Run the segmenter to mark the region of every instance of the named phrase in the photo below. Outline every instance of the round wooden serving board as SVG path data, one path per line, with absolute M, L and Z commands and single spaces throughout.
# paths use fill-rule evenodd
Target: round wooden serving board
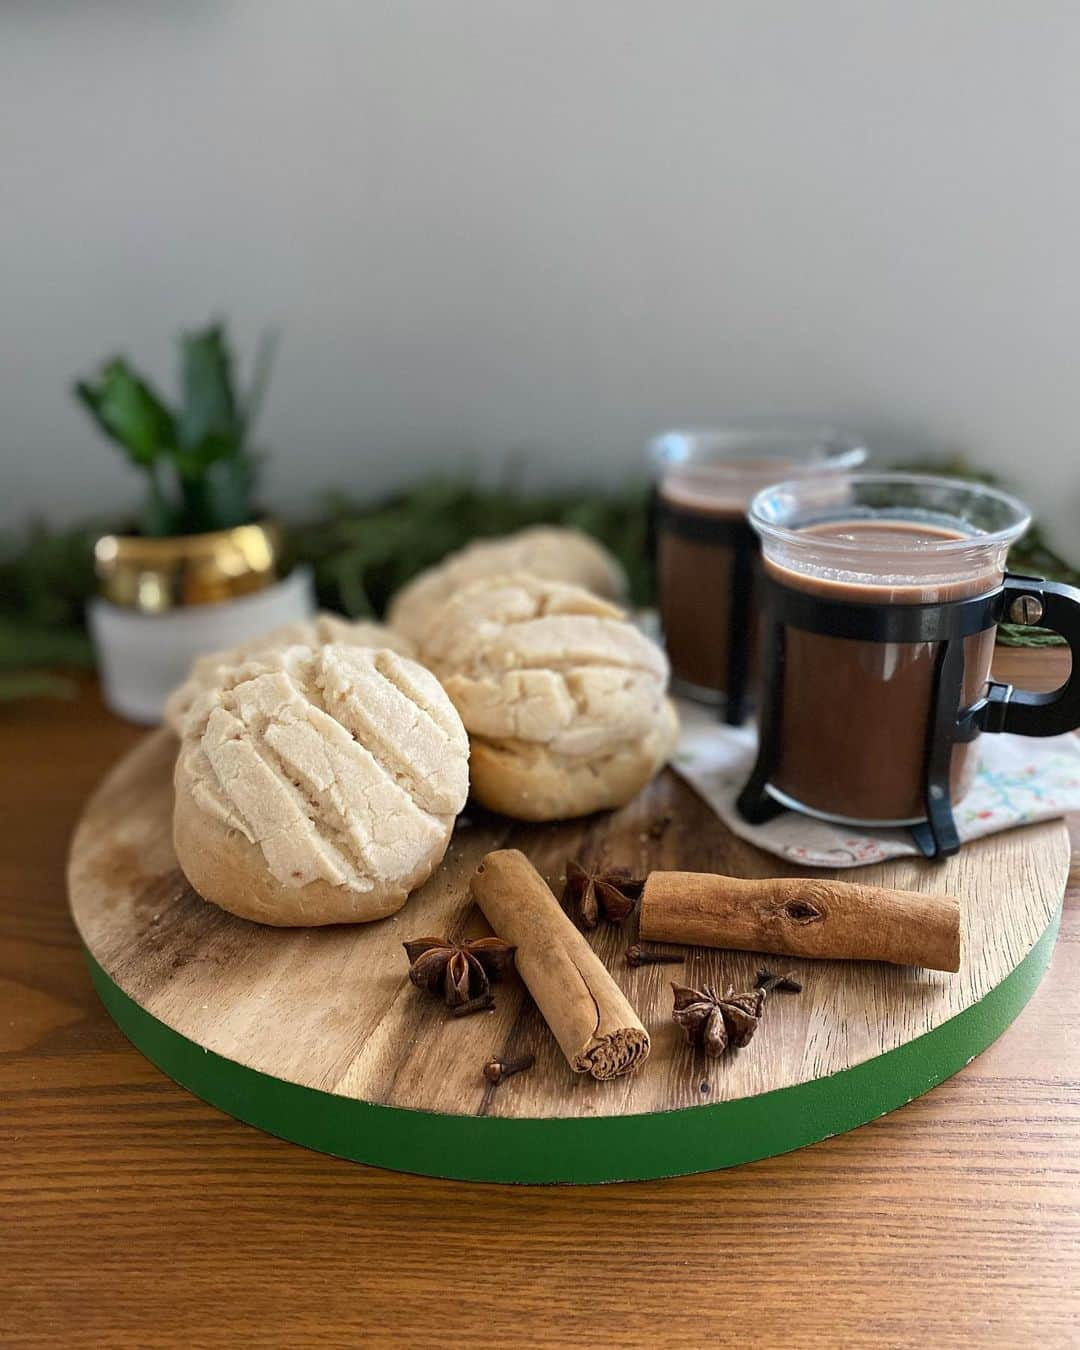
M 283 1137 L 355 1160 L 445 1177 L 520 1182 L 590 1182 L 663 1176 L 726 1166 L 790 1149 L 858 1125 L 913 1098 L 963 1066 L 1007 1027 L 1034 991 L 1052 953 L 1069 862 L 1068 834 L 1061 821 L 1026 827 L 977 842 L 943 865 L 908 859 L 858 870 L 869 884 L 958 893 L 965 907 L 965 956 L 959 975 L 865 963 L 765 960 L 798 973 L 804 993 L 770 998 L 758 1035 L 747 1048 L 711 1062 L 692 1050 L 670 1018 L 670 979 L 696 986 L 750 988 L 762 959 L 746 953 L 690 949 L 684 966 L 627 967 L 623 953 L 636 936 L 636 917 L 621 927 L 602 925 L 590 938 L 652 1034 L 652 1055 L 637 1075 L 603 1084 L 572 1073 L 516 975 L 496 989 L 496 1011 L 457 1020 L 409 983 L 402 940 L 430 934 L 477 936 L 488 930 L 469 898 L 469 876 L 489 849 L 511 846 L 525 851 L 559 894 L 567 858 L 631 867 L 641 873 L 661 867 L 756 876 L 794 875 L 799 871 L 733 837 L 688 787 L 668 772 L 621 812 L 552 826 L 528 826 L 477 813 L 461 820 L 443 865 L 397 916 L 374 924 L 322 929 L 269 929 L 238 919 L 199 899 L 180 872 L 171 845 L 173 737 L 153 732 L 114 768 L 88 804 L 73 841 L 68 875 L 72 908 L 101 998 L 129 1038 L 169 1075 L 221 1109 Z M 480 1073 L 487 1057 L 535 1053 L 536 1067 L 492 1087 Z

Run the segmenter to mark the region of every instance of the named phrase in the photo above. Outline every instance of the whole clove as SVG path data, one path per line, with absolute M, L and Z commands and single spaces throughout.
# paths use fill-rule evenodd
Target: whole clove
M 683 964 L 685 960 L 685 955 L 678 953 L 668 953 L 654 950 L 646 947 L 641 944 L 632 944 L 626 951 L 626 962 L 628 966 L 635 967 L 664 964 Z
M 802 991 L 802 983 L 796 979 L 793 973 L 789 972 L 783 975 L 776 975 L 763 968 L 757 972 L 755 987 L 763 990 L 767 993 L 776 990 L 798 993 Z
M 484 1064 L 482 1072 L 484 1077 L 492 1084 L 498 1084 L 504 1079 L 515 1074 L 531 1068 L 535 1062 L 535 1056 L 531 1054 L 526 1054 L 514 1059 L 502 1060 L 496 1057 L 492 1057 Z

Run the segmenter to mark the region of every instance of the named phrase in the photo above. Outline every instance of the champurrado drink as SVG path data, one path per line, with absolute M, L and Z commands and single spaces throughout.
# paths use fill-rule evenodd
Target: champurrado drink
M 781 749 L 771 782 L 778 792 L 812 811 L 853 820 L 902 822 L 924 819 L 924 765 L 938 643 L 885 643 L 820 635 L 788 626 L 785 630 Z M 964 532 L 931 524 L 885 520 L 843 520 L 805 527 L 799 534 L 870 545 L 873 551 L 865 576 L 837 580 L 825 574 L 829 559 L 822 550 L 820 571 L 796 571 L 765 558 L 766 573 L 782 585 L 833 601 L 895 605 L 939 602 L 985 594 L 1001 582 L 1002 571 L 989 568 L 953 581 L 912 575 L 913 548 L 972 537 Z M 967 707 L 983 694 L 989 674 L 996 632 L 993 627 L 965 639 L 962 707 Z M 951 766 L 951 795 L 954 805 L 968 789 L 975 769 L 975 743 L 954 745 Z
M 660 528 L 657 543 L 658 598 L 665 643 L 674 679 L 690 693 L 723 695 L 726 691 L 730 652 L 730 629 L 735 548 L 721 533 L 715 541 L 689 538 L 672 528 Z M 711 479 L 707 469 L 690 476 L 672 475 L 661 483 L 659 492 L 661 503 L 707 524 L 713 522 L 728 526 L 744 523 L 749 500 L 759 488 L 784 477 L 796 466 L 796 460 L 779 458 L 724 461 L 723 471 Z M 751 673 L 756 665 L 757 639 L 757 580 L 760 564 L 755 541 L 749 610 L 748 635 Z

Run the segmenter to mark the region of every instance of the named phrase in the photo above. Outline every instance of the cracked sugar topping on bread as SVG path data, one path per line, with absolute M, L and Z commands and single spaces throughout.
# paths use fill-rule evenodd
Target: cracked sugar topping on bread
M 422 644 L 421 659 L 438 675 L 470 734 L 472 792 L 483 805 L 522 819 L 541 820 L 575 816 L 624 804 L 661 768 L 674 746 L 678 722 L 666 692 L 669 665 L 662 650 L 625 619 L 620 609 L 580 588 L 522 574 L 473 582 L 444 605 L 442 615 Z
M 352 621 L 329 612 L 320 612 L 309 620 L 290 623 L 236 644 L 230 648 L 209 653 L 196 659 L 186 679 L 170 695 L 165 705 L 163 721 L 179 735 L 183 734 L 185 720 L 199 696 L 214 686 L 225 671 L 259 655 L 297 645 L 316 647 L 333 641 L 361 647 L 389 648 L 407 656 L 415 655 L 415 646 L 409 638 L 379 623 L 368 621 Z
M 474 581 L 499 575 L 526 573 L 549 580 L 576 584 L 601 597 L 619 599 L 627 593 L 627 580 L 617 559 L 595 540 L 577 530 L 552 526 L 536 526 L 494 539 L 481 539 L 446 557 L 441 563 L 420 573 L 392 598 L 386 620 L 398 631 L 420 643 L 432 625 L 440 621 L 443 605 L 465 586 Z
M 577 587 L 518 575 L 473 583 L 445 605 L 443 616 L 423 644 L 422 659 L 439 675 L 470 733 L 491 738 L 539 742 L 561 755 L 584 756 L 600 753 L 621 741 L 637 738 L 654 726 L 665 695 L 669 667 L 663 651 L 626 620 L 617 607 Z
M 239 665 L 196 702 L 188 717 L 177 772 L 198 809 L 259 847 L 271 874 L 284 886 L 299 888 L 315 880 L 364 892 L 416 874 L 442 852 L 468 791 L 468 742 L 461 720 L 432 673 L 394 652 L 334 643 L 319 648 L 293 647 Z

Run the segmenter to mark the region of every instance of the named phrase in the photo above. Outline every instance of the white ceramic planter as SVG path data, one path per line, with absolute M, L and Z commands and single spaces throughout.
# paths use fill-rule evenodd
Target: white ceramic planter
M 237 599 L 175 609 L 159 615 L 146 615 L 99 598 L 90 602 L 88 616 L 106 703 L 112 711 L 130 720 L 150 725 L 160 721 L 166 696 L 184 679 L 194 658 L 282 625 L 311 618 L 316 606 L 311 569 L 298 566 L 284 581 Z

